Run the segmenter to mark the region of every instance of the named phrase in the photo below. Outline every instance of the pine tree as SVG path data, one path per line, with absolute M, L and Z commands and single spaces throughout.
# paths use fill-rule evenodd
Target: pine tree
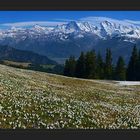
M 113 77 L 113 72 L 112 59 L 112 54 L 110 49 L 108 47 L 106 50 L 106 54 L 105 67 L 104 71 L 105 79 L 112 79 Z
M 74 56 L 72 56 L 69 58 L 69 62 L 70 68 L 69 67 L 70 70 L 70 75 L 72 78 L 75 74 L 76 61 Z
M 96 54 L 94 50 L 92 51 L 90 51 L 86 53 L 85 58 L 85 70 L 86 78 L 90 78 L 91 79 L 96 78 Z
M 76 77 L 81 78 L 86 78 L 85 69 L 85 56 L 83 52 L 81 52 L 81 54 L 76 63 L 75 74 Z
M 65 76 L 69 76 L 70 75 L 69 72 L 69 61 L 68 58 L 65 62 L 64 69 L 64 74 Z
M 137 79 L 137 72 L 136 68 L 137 70 L 138 58 L 138 53 L 136 45 L 135 45 L 133 49 L 132 54 L 130 58 L 127 70 L 127 80 L 134 81 L 138 80 Z
M 125 63 L 123 57 L 120 56 L 118 59 L 117 64 L 115 70 L 115 79 L 118 80 L 126 80 L 126 72 Z
M 136 80 L 139 81 L 140 81 L 140 51 L 139 49 L 138 60 L 136 66 Z
M 76 61 L 74 56 L 70 56 L 70 58 L 66 60 L 64 70 L 64 75 L 68 76 L 73 77 L 75 73 Z
M 97 79 L 104 79 L 104 63 L 100 53 L 100 51 L 97 56 L 96 62 L 97 60 L 96 65 L 97 63 L 96 72 L 97 76 L 96 74 Z

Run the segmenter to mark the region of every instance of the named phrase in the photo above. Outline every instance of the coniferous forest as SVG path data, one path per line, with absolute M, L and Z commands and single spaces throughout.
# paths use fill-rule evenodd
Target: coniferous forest
M 116 64 L 113 64 L 112 61 L 113 60 L 112 55 L 111 49 L 107 48 L 106 51 L 106 52 L 105 60 L 104 61 L 99 51 L 98 55 L 94 50 L 85 53 L 83 52 L 82 51 L 78 59 L 76 60 L 74 56 L 70 56 L 65 62 L 64 71 L 64 75 L 67 76 L 80 78 L 93 79 L 101 79 L 112 80 L 116 80 L 125 81 L 123 80 L 132 81 L 140 81 L 140 50 L 137 49 L 136 44 L 133 48 L 131 56 L 127 65 L 126 65 L 122 55 L 119 57 Z

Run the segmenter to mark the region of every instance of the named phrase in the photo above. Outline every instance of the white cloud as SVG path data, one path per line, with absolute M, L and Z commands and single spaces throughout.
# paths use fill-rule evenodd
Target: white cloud
M 134 24 L 140 25 L 140 21 L 127 20 L 123 20 L 129 23 Z
M 65 22 L 53 21 L 29 21 L 25 22 L 21 22 L 7 23 L 1 24 L 1 26 L 6 26 L 11 27 L 15 26 L 13 27 L 24 27 L 36 25 L 36 24 L 44 26 L 54 26 L 62 24 L 66 23 Z
M 120 20 L 106 17 L 94 17 L 90 16 L 92 17 L 85 17 L 80 19 L 80 21 L 86 21 L 94 23 L 95 25 L 99 25 L 100 23 L 101 22 L 106 20 L 111 21 L 111 22 L 120 24 L 125 25 L 132 25 L 136 24 L 140 26 L 140 21 L 126 20 L 128 19 Z
M 60 21 L 67 22 L 73 21 L 77 21 L 76 20 L 70 19 L 61 19 L 63 18 L 59 19 L 60 18 L 54 20 Z
M 71 19 L 53 19 L 56 21 L 32 21 L 18 22 L 6 23 L 0 24 L 0 28 L 3 29 L 1 28 L 16 27 L 26 27 L 33 26 L 37 24 L 43 26 L 54 26 L 62 24 L 64 24 L 70 21 L 75 21 Z M 97 26 L 103 21 L 108 20 L 112 22 L 121 24 L 126 25 L 135 25 L 133 24 L 140 26 L 140 21 L 129 20 L 127 19 L 121 20 L 105 17 L 97 17 L 91 16 L 89 17 L 84 17 L 77 20 L 78 21 L 87 21 L 93 23 L 94 23 L 95 26 Z

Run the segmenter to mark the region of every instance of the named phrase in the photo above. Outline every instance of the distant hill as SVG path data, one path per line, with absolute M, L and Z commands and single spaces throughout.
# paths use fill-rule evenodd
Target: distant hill
M 55 65 L 58 64 L 54 61 L 50 59 L 46 56 L 43 56 L 36 53 L 30 51 L 20 50 L 13 48 L 9 46 L 0 46 L 0 59 L 1 61 L 4 60 L 14 61 L 19 62 L 23 62 L 35 64 L 48 64 Z

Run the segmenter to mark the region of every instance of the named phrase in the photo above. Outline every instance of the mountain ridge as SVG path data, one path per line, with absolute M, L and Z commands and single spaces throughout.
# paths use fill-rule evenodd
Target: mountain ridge
M 51 60 L 45 56 L 42 56 L 36 53 L 34 53 L 30 51 L 26 51 L 20 50 L 7 46 L 0 46 L 0 59 L 1 61 L 6 60 L 21 62 L 26 62 L 36 64 L 58 64 L 55 61 Z
M 84 19 L 80 21 L 71 21 L 67 23 L 60 25 L 55 26 L 50 28 L 49 26 L 43 26 L 36 24 L 32 27 L 28 28 L 13 28 L 5 30 L 0 30 L 0 45 L 8 45 L 17 49 L 30 51 L 46 56 L 51 59 L 57 61 L 57 58 L 62 59 L 64 58 L 64 60 L 70 56 L 70 55 L 74 55 L 76 57 L 80 56 L 81 50 L 85 52 L 93 49 L 96 51 L 101 51 L 101 54 L 104 55 L 104 50 L 107 48 L 111 48 L 113 52 L 113 56 L 116 60 L 119 55 L 124 56 L 126 63 L 130 56 L 130 52 L 132 51 L 132 45 L 136 44 L 140 45 L 140 25 L 136 24 L 128 23 L 131 21 L 124 21 L 107 18 L 99 17 L 94 17 L 87 21 Z M 126 51 L 124 53 L 124 47 Z

